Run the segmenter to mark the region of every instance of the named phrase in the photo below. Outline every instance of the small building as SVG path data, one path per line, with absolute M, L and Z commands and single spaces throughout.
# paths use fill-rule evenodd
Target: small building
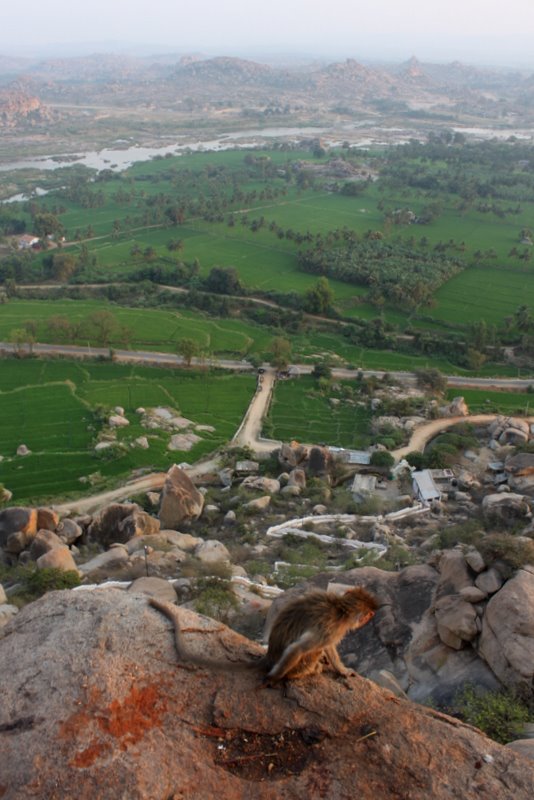
M 235 470 L 238 475 L 248 475 L 257 473 L 259 469 L 259 464 L 257 461 L 249 460 L 242 460 L 235 463 Z
M 413 487 L 413 492 L 416 499 L 424 503 L 428 504 L 433 501 L 441 499 L 442 493 L 436 484 L 433 477 L 431 470 L 427 469 L 426 470 L 416 471 L 412 473 Z
M 31 234 L 22 234 L 18 239 L 18 249 L 29 249 L 33 247 L 39 243 L 39 238 Z
M 333 446 L 327 446 L 327 449 L 336 460 L 352 465 L 369 466 L 371 459 L 371 453 L 367 451 L 349 449 Z

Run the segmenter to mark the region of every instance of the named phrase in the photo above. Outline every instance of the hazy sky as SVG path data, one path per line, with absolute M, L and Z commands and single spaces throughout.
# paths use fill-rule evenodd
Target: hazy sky
M 5 2 L 0 19 L 0 52 L 49 51 L 51 45 L 79 44 L 83 52 L 108 49 L 110 44 L 160 46 L 174 52 L 203 51 L 213 54 L 295 53 L 332 57 L 404 59 L 416 54 L 420 59 L 440 61 L 458 59 L 469 62 L 534 66 L 534 0 L 262 0 L 96 0 L 83 3 L 69 0 L 24 0 L 21 4 Z

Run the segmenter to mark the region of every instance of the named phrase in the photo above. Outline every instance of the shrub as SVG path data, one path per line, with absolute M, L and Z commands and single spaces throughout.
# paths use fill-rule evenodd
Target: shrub
M 450 710 L 453 715 L 478 728 L 495 741 L 505 744 L 517 738 L 524 724 L 529 721 L 529 711 L 527 706 L 510 690 L 478 694 L 473 686 L 468 684 L 455 696 L 453 709 Z
M 478 545 L 483 535 L 483 531 L 477 521 L 473 520 L 469 520 L 464 523 L 449 526 L 441 530 L 438 534 L 439 548 L 444 549 L 452 548 L 459 544 Z
M 80 584 L 80 578 L 77 572 L 73 570 L 65 571 L 55 568 L 49 568 L 37 569 L 35 565 L 17 567 L 8 571 L 5 577 L 11 580 L 15 580 L 20 586 L 16 593 L 22 602 L 26 601 L 30 602 L 44 595 L 49 591 L 66 589 L 70 589 Z
M 370 462 L 372 466 L 390 468 L 394 465 L 395 461 L 394 457 L 387 451 L 378 450 L 372 453 Z
M 231 612 L 235 610 L 239 605 L 238 600 L 233 591 L 229 582 L 215 578 L 205 578 L 198 581 L 197 587 L 200 591 L 194 602 L 195 608 L 197 612 L 221 621 L 226 622 Z
M 417 470 L 424 470 L 427 466 L 427 460 L 426 456 L 422 453 L 418 451 L 412 451 L 406 455 L 406 461 Z
M 512 535 L 503 533 L 504 534 L 491 534 L 485 537 L 479 544 L 479 549 L 484 560 L 489 565 L 497 561 L 503 562 L 509 569 L 510 576 L 516 570 L 527 564 L 534 564 L 534 541 L 530 540 L 519 540 Z

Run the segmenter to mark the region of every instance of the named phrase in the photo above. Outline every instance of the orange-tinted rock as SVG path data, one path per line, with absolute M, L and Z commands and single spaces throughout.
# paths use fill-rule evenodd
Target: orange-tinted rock
M 257 800 L 347 799 L 474 800 L 531 800 L 534 775 L 534 763 L 456 720 L 400 698 L 360 677 L 339 680 L 327 673 L 289 684 L 286 689 L 265 687 L 257 670 L 223 672 L 178 664 L 169 621 L 140 595 L 109 588 L 88 592 L 55 592 L 26 607 L 9 623 L 0 642 L 0 673 L 2 677 L 0 780 L 7 800 L 37 798 L 132 799 Z M 221 625 L 181 608 L 185 642 L 190 651 L 229 661 L 248 662 L 261 648 Z

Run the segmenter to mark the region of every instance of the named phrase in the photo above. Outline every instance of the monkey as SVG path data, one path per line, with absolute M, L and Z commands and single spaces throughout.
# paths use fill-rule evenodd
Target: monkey
M 269 636 L 267 650 L 263 656 L 253 661 L 236 663 L 199 658 L 187 652 L 183 642 L 178 613 L 175 606 L 149 597 L 149 604 L 160 611 L 171 620 L 174 628 L 175 644 L 179 659 L 203 667 L 216 670 L 233 671 L 256 669 L 264 673 L 264 682 L 271 685 L 288 680 L 295 680 L 321 672 L 324 659 L 337 674 L 345 677 L 354 673 L 342 664 L 336 646 L 349 630 L 355 630 L 363 626 L 372 619 L 378 607 L 377 599 L 364 589 L 356 587 L 339 596 L 319 589 L 288 601 L 274 620 Z

